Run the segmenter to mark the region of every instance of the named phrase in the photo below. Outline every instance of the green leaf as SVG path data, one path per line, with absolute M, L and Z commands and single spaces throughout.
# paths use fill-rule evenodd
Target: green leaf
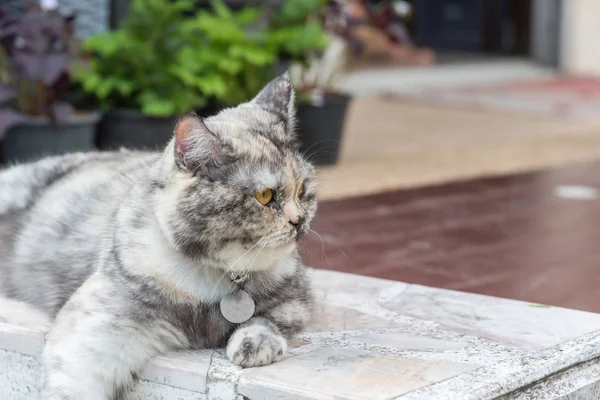
M 212 0 L 211 5 L 216 15 L 221 18 L 225 19 L 229 19 L 233 16 L 232 15 L 231 11 L 222 0 Z
M 175 108 L 172 102 L 167 99 L 161 98 L 155 93 L 150 91 L 141 94 L 139 98 L 141 105 L 141 110 L 143 114 L 150 116 L 164 117 L 165 116 L 171 116 L 175 114 Z
M 235 59 L 221 58 L 218 65 L 220 69 L 225 71 L 232 75 L 236 74 L 241 71 L 241 70 L 244 66 L 243 62 L 239 60 Z
M 87 76 L 81 78 L 81 82 L 85 91 L 90 92 L 96 91 L 101 81 L 101 77 L 97 74 L 92 73 L 92 74 L 85 75 Z
M 245 7 L 235 16 L 235 20 L 239 25 L 246 26 L 250 25 L 258 21 L 260 17 L 265 11 L 257 7 Z

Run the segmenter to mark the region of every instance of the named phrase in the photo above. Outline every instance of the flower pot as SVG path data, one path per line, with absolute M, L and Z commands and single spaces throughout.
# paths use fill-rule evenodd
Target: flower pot
M 194 111 L 197 115 L 203 118 L 207 118 L 213 116 L 217 114 L 223 109 L 227 107 L 227 106 L 221 104 L 213 100 L 210 100 L 204 107 L 196 109 Z
M 106 114 L 99 125 L 96 141 L 97 147 L 101 150 L 117 150 L 123 148 L 135 150 L 158 150 L 164 148 L 173 135 L 173 129 L 176 117 L 149 117 L 142 114 L 139 110 L 125 109 L 118 109 L 110 111 Z
M 55 125 L 45 117 L 32 117 L 11 127 L 0 142 L 0 162 L 7 163 L 30 161 L 52 155 L 58 155 L 72 152 L 93 150 L 96 125 L 100 119 L 100 112 L 74 114 L 67 122 L 60 125 Z
M 96 141 L 97 147 L 101 150 L 117 150 L 123 148 L 135 150 L 162 150 L 173 136 L 174 125 L 177 117 L 150 117 L 142 114 L 140 110 L 126 109 L 118 109 L 110 111 L 106 114 L 99 125 Z M 203 117 L 207 117 L 216 114 L 220 108 L 214 105 L 211 105 L 194 111 Z
M 298 131 L 298 137 L 301 143 L 301 150 L 315 165 L 329 165 L 336 164 L 338 159 L 346 114 L 351 97 L 344 94 L 337 93 L 333 94 L 328 94 L 323 105 L 319 106 L 308 103 L 300 103 L 297 108 Z

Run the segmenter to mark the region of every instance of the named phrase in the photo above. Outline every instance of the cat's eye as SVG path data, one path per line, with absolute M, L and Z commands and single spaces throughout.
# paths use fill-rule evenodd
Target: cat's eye
M 302 183 L 299 188 L 297 193 L 297 197 L 300 198 L 301 198 L 304 193 L 305 189 L 305 187 L 304 183 Z
M 267 205 L 268 204 L 272 201 L 273 197 L 273 193 L 272 189 L 269 188 L 261 192 L 255 192 L 254 197 L 255 195 L 256 200 L 263 205 Z

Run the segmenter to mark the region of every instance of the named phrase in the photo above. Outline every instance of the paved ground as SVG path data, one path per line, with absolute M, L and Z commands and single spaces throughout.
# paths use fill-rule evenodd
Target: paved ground
M 447 88 L 481 84 L 499 84 L 509 81 L 527 79 L 544 79 L 554 76 L 554 72 L 546 68 L 537 66 L 526 60 L 514 59 L 499 59 L 483 59 L 471 62 L 454 63 L 432 67 L 371 67 L 353 72 L 340 79 L 338 85 L 340 89 L 358 96 L 371 95 L 381 93 L 402 93 L 434 87 L 438 88 L 442 87 Z
M 439 66 L 434 68 L 372 68 L 349 74 L 340 83 L 340 88 L 356 96 L 349 113 L 342 145 L 342 158 L 339 166 L 321 169 L 321 198 L 333 199 L 484 176 L 491 176 L 528 171 L 580 161 L 600 159 L 600 112 L 591 113 L 593 118 L 566 119 L 563 104 L 568 101 L 589 117 L 589 110 L 584 104 L 600 104 L 600 80 L 563 78 L 523 60 L 501 59 Z M 441 102 L 431 97 L 452 92 L 451 97 Z M 427 93 L 428 99 L 422 100 L 421 93 Z
M 324 168 L 320 170 L 321 185 L 320 194 L 322 199 L 333 199 L 458 180 L 528 171 L 580 161 L 600 159 L 600 120 L 570 120 L 507 112 L 498 112 L 441 106 L 369 96 L 356 98 L 350 109 L 342 145 L 342 157 L 339 165 L 332 168 Z
M 479 179 L 430 187 L 334 201 L 322 202 L 313 229 L 321 236 L 310 235 L 305 244 L 305 258 L 311 266 L 464 291 L 479 293 L 590 311 L 600 312 L 600 200 L 597 193 L 600 188 L 600 162 L 553 169 L 541 172 L 486 179 Z
M 504 111 L 534 115 L 564 118 L 573 120 L 588 119 L 597 121 L 600 117 L 600 78 L 586 77 L 566 77 L 559 76 L 550 78 L 518 79 L 500 83 L 468 85 L 457 87 L 433 87 L 395 95 L 401 97 L 431 103 L 465 107 L 472 107 L 489 110 Z

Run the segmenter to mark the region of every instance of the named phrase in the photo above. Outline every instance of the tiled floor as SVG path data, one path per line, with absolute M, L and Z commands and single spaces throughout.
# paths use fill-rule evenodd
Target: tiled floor
M 482 179 L 355 198 L 322 202 L 313 228 L 321 237 L 310 235 L 305 242 L 305 258 L 311 266 L 403 281 L 592 311 L 600 312 L 600 199 L 596 198 L 600 182 L 600 164 L 583 164 L 540 172 L 506 177 Z

